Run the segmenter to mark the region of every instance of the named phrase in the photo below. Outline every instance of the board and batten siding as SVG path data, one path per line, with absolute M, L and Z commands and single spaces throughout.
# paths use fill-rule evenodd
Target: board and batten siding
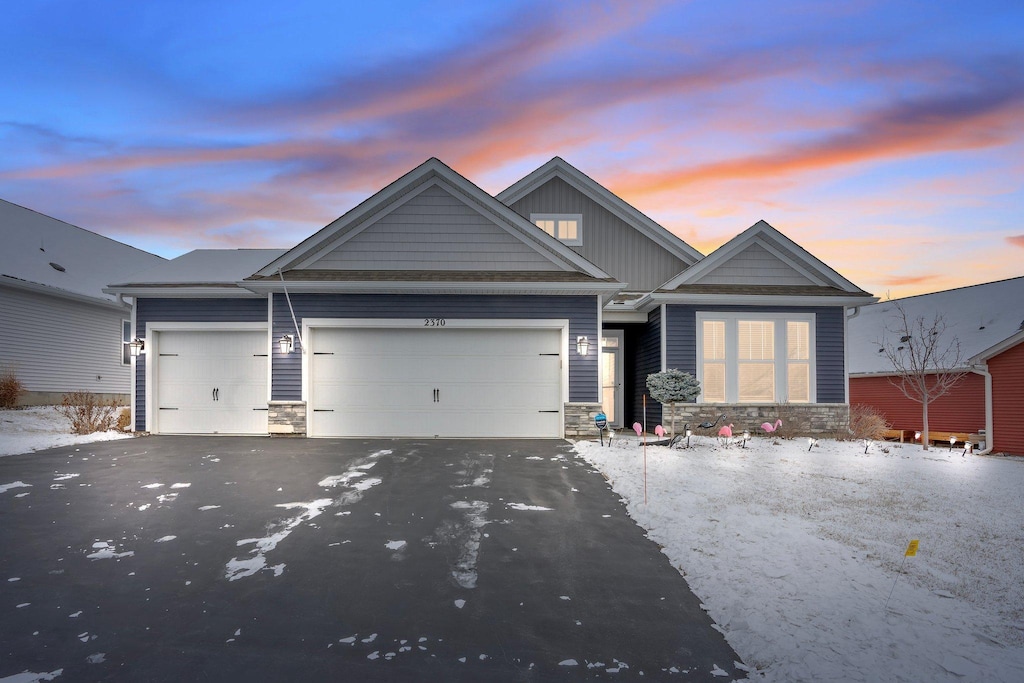
M 485 216 L 441 187 L 434 184 L 389 213 L 381 217 L 356 235 L 318 259 L 312 267 L 317 269 L 340 270 L 425 270 L 552 271 L 559 270 L 557 265 Z
M 241 322 L 266 322 L 268 318 L 268 298 L 231 298 L 227 299 L 205 298 L 190 299 L 186 298 L 139 298 L 136 303 L 136 336 L 145 338 L 147 324 L 158 322 L 202 323 Z M 137 371 L 135 375 L 136 395 L 135 431 L 146 431 L 146 390 L 145 355 L 140 355 L 136 362 Z
M 396 319 L 408 318 L 485 319 L 569 319 L 569 402 L 598 402 L 597 376 L 599 359 L 596 296 L 417 295 L 397 294 L 293 294 L 290 298 L 300 330 L 304 318 L 339 318 Z M 302 398 L 301 353 L 281 354 L 275 343 L 272 358 L 272 400 L 297 401 Z M 275 341 L 285 334 L 297 335 L 288 304 L 283 294 L 275 294 L 273 305 L 273 337 Z M 587 336 L 591 341 L 591 351 L 585 358 L 575 353 L 575 341 L 578 336 Z
M 962 433 L 976 433 L 985 427 L 985 398 L 984 379 L 978 374 L 968 374 L 946 395 L 929 402 L 929 429 L 933 431 L 946 431 Z M 909 430 L 921 430 L 923 426 L 922 405 L 906 397 L 901 390 L 889 380 L 898 378 L 886 376 L 850 377 L 850 404 L 870 407 L 882 414 L 892 429 Z
M 648 313 L 648 321 L 638 336 L 635 352 L 635 366 L 633 405 L 633 414 L 624 420 L 624 426 L 629 427 L 634 422 L 644 422 L 643 408 L 646 395 L 646 418 L 648 431 L 653 431 L 654 426 L 662 421 L 662 406 L 649 395 L 646 383 L 647 376 L 661 371 L 662 316 L 660 306 Z
M 0 369 L 10 368 L 29 392 L 65 393 L 79 390 L 105 394 L 130 394 L 131 366 L 122 364 L 122 321 L 130 319 L 130 312 L 126 307 L 123 311 L 16 288 L 0 287 Z
M 765 285 L 788 285 L 803 286 L 816 284 L 760 244 L 753 243 L 731 258 L 707 274 L 695 280 L 692 284 Z
M 569 247 L 622 283 L 631 291 L 652 291 L 677 275 L 687 267 L 685 263 L 630 225 L 560 178 L 555 177 L 512 204 L 511 208 L 529 220 L 532 213 L 582 214 L 582 245 Z
M 666 347 L 667 366 L 696 374 L 696 346 L 697 335 L 696 316 L 697 312 L 718 313 L 768 313 L 777 314 L 792 313 L 798 314 L 814 313 L 816 322 L 815 337 L 816 403 L 846 403 L 845 388 L 846 384 L 844 360 L 844 309 L 840 307 L 797 307 L 701 306 L 672 304 L 667 306 Z
M 1024 410 L 1024 344 L 1023 342 L 989 359 L 987 364 L 992 377 L 993 419 L 993 444 L 996 451 L 1016 455 L 1024 455 L 1024 421 L 1022 417 Z

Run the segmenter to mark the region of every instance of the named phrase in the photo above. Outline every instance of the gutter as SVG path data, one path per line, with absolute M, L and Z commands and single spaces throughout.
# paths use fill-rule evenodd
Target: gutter
M 984 379 L 985 385 L 985 440 L 986 448 L 975 453 L 977 455 L 986 455 L 994 451 L 993 419 L 993 405 L 992 376 L 989 371 L 987 364 L 972 365 L 969 370 L 974 373 L 981 375 Z

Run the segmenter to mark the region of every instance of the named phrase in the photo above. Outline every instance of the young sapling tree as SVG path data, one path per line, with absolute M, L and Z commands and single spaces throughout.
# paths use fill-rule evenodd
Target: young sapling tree
M 924 451 L 929 449 L 929 404 L 954 388 L 968 372 L 965 368 L 959 340 L 956 336 L 951 335 L 944 317 L 940 312 L 929 319 L 924 316 L 911 317 L 901 303 L 893 302 L 894 312 L 886 329 L 885 336 L 879 343 L 882 352 L 892 365 L 896 373 L 889 381 L 910 400 L 922 404 L 922 443 Z

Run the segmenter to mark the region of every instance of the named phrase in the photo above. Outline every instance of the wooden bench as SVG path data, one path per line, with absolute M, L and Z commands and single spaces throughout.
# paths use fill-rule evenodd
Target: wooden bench
M 977 435 L 960 432 L 954 432 L 934 430 L 930 430 L 928 435 L 930 443 L 935 444 L 949 444 L 951 437 L 955 437 L 955 443 L 962 445 L 970 440 L 976 444 L 978 444 Z M 912 442 L 918 442 L 918 430 L 912 429 L 888 429 L 884 434 L 885 440 L 897 440 L 901 443 Z

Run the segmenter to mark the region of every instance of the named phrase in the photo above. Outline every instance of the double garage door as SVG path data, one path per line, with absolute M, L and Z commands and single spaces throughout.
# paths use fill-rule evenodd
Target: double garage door
M 312 328 L 307 340 L 310 384 L 307 411 L 310 436 L 486 437 L 559 437 L 561 433 L 562 384 L 561 329 L 544 328 L 386 328 Z
M 500 437 L 559 438 L 562 432 L 563 366 L 561 328 L 397 328 L 315 327 L 307 334 L 307 425 L 309 436 L 336 437 Z M 266 331 L 181 331 L 160 331 L 157 339 L 152 430 L 170 434 L 267 434 L 268 342 Z

